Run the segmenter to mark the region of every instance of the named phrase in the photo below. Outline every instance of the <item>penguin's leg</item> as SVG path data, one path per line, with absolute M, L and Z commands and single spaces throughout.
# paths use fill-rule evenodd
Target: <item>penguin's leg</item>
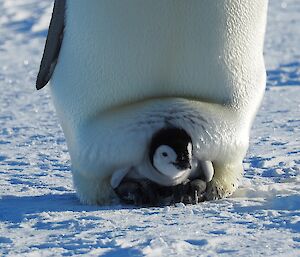
M 79 199 L 81 203 L 85 204 L 96 205 L 100 205 L 111 204 L 117 201 L 117 197 L 114 192 L 110 184 L 110 177 L 106 178 L 91 176 L 86 176 L 78 172 L 73 172 L 73 182 Z
M 214 168 L 215 172 L 213 178 L 207 185 L 205 196 L 205 200 L 215 200 L 224 198 L 231 195 L 237 188 L 243 173 L 242 161 L 235 163 L 222 163 L 214 162 Z

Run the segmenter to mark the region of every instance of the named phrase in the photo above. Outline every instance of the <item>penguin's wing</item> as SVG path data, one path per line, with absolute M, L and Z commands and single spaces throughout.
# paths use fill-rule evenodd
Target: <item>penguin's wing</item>
M 38 90 L 42 88 L 47 84 L 51 77 L 56 65 L 58 58 L 63 38 L 65 21 L 65 16 L 66 0 L 55 0 L 54 5 L 52 16 L 50 23 L 47 37 L 43 55 L 41 62 L 39 71 L 36 82 L 36 87 Z
M 126 169 L 122 169 L 115 171 L 112 175 L 111 180 L 110 182 L 113 189 L 115 189 L 119 186 L 121 182 L 129 172 L 130 171 L 130 167 L 128 170 L 128 168 Z

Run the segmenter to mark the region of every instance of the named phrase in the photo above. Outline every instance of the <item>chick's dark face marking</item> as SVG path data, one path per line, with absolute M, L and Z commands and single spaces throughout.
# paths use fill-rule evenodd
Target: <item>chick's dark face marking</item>
M 180 174 L 180 172 L 192 169 L 191 168 L 192 150 L 192 142 L 191 137 L 187 134 L 185 130 L 177 128 L 166 128 L 159 131 L 153 136 L 152 141 L 150 147 L 149 156 L 152 166 L 159 172 L 163 174 L 168 176 L 173 177 Z

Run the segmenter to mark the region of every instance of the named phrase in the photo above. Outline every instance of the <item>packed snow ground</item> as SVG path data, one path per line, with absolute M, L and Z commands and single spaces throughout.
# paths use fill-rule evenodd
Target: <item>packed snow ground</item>
M 81 205 L 76 198 L 72 185 L 69 157 L 64 137 L 55 114 L 48 88 L 38 92 L 34 88 L 35 78 L 42 52 L 53 1 L 41 0 L 0 0 L 0 194 L 0 256 L 68 256 L 85 254 L 89 256 L 267 256 L 300 256 L 300 72 L 300 2 L 296 0 L 280 1 L 270 1 L 268 25 L 265 47 L 265 54 L 268 73 L 268 85 L 262 107 L 258 114 L 252 131 L 251 144 L 245 162 L 245 176 L 241 186 L 231 198 L 192 206 L 179 205 L 162 208 L 131 208 L 124 206 L 110 206 L 102 207 Z

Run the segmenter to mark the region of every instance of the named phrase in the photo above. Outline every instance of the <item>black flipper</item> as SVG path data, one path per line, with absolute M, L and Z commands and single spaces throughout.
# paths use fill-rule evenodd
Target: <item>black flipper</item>
M 50 23 L 47 37 L 43 55 L 41 62 L 39 71 L 36 82 L 36 86 L 37 90 L 41 89 L 47 84 L 51 77 L 56 65 L 58 58 L 63 38 L 65 22 L 65 18 L 66 0 L 55 0 L 54 5 L 52 16 Z

